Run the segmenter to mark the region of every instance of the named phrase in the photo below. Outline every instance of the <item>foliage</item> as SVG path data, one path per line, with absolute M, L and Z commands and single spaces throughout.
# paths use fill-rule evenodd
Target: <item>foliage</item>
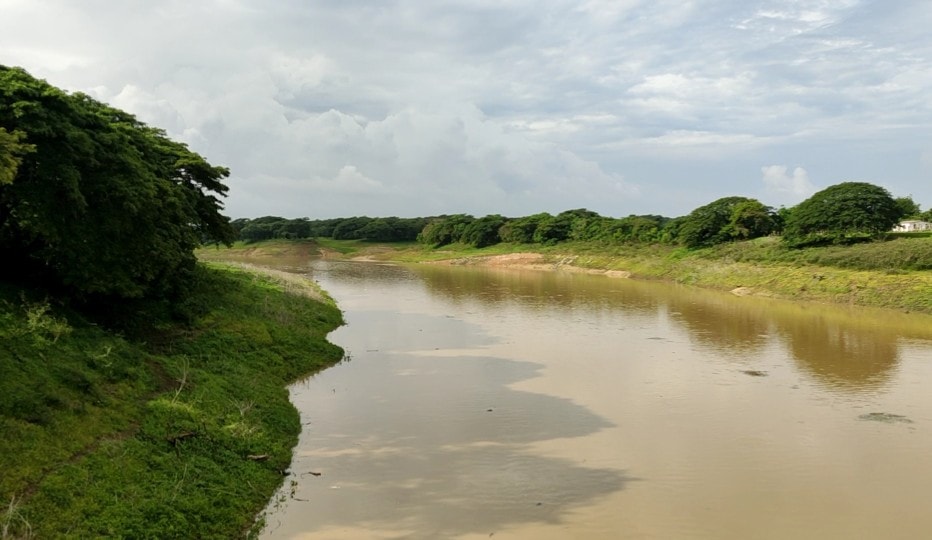
M 552 218 L 551 214 L 545 213 L 541 213 L 510 220 L 503 224 L 499 231 L 500 238 L 503 242 L 516 243 L 520 244 L 533 242 L 536 231 L 539 224 Z
M 644 243 L 669 242 L 673 237 L 666 233 L 672 232 L 668 227 L 672 220 L 663 216 L 651 215 L 631 215 L 624 218 L 614 220 L 606 218 L 598 228 L 587 235 L 586 240 L 603 240 L 622 243 Z
M 397 242 L 412 241 L 416 239 L 418 235 L 426 224 L 428 220 L 424 218 L 405 219 L 396 217 L 389 217 L 387 218 L 377 218 L 373 219 L 358 231 L 359 239 L 378 242 Z
M 808 245 L 832 243 L 836 244 L 857 242 L 873 238 L 886 233 L 898 222 L 902 215 L 902 209 L 884 188 L 867 183 L 859 182 L 845 182 L 825 189 L 815 194 L 795 207 L 788 217 L 784 229 L 784 239 L 789 245 L 797 247 Z
M 417 237 L 418 242 L 438 247 L 453 243 L 462 241 L 463 233 L 467 226 L 475 220 L 473 216 L 462 214 L 443 216 L 431 220 L 424 228 Z
M 932 270 L 932 240 L 919 234 L 909 234 L 899 235 L 891 234 L 889 240 L 842 245 L 811 246 L 798 248 L 790 246 L 776 238 L 762 238 L 754 241 L 720 245 L 697 254 L 705 259 L 767 264 L 783 264 L 801 266 L 811 265 L 824 267 L 891 272 L 925 271 Z
M 743 197 L 725 197 L 693 210 L 679 225 L 678 240 L 689 248 L 707 247 L 736 239 L 751 239 L 769 234 L 776 228 L 772 210 L 756 200 Z
M 323 237 L 345 240 L 361 240 L 381 242 L 397 242 L 414 241 L 425 225 L 429 222 L 431 218 L 400 218 L 396 217 L 372 218 L 366 216 L 320 220 L 311 220 L 307 218 L 290 219 L 273 216 L 266 216 L 253 219 L 240 218 L 233 221 L 232 225 L 239 239 L 248 242 L 256 242 L 273 239 L 305 239 Z
M 23 155 L 34 150 L 33 146 L 22 142 L 24 137 L 22 132 L 17 131 L 9 132 L 4 128 L 0 126 L 0 185 L 9 184 L 14 180 Z
M 286 383 L 340 360 L 343 351 L 325 341 L 326 334 L 342 322 L 340 312 L 332 305 L 284 293 L 277 282 L 241 271 L 197 268 L 199 286 L 191 301 L 205 304 L 204 315 L 189 328 L 161 321 L 134 340 L 109 331 L 45 299 L 41 291 L 26 291 L 0 282 L 0 438 L 0 501 L 16 503 L 0 513 L 0 527 L 14 539 L 32 534 L 41 538 L 241 538 L 282 480 L 281 470 L 287 468 L 300 428 L 299 417 L 288 399 Z M 248 459 L 250 455 L 269 456 L 263 460 Z
M 130 297 L 178 294 L 194 268 L 193 250 L 204 238 L 227 242 L 234 238 L 218 197 L 228 190 L 221 180 L 229 174 L 226 168 L 213 166 L 184 145 L 168 139 L 163 131 L 146 126 L 125 112 L 110 107 L 81 94 L 70 95 L 18 68 L 0 67 L 0 127 L 3 131 L 5 171 L 9 171 L 11 143 L 15 161 L 20 161 L 13 182 L 0 184 L 0 247 L 5 253 L 4 273 L 19 279 L 29 278 L 49 286 L 60 286 L 82 295 L 97 294 Z
M 507 222 L 507 219 L 499 215 L 489 215 L 473 221 L 464 227 L 460 241 L 463 243 L 479 248 L 496 244 L 501 241 L 499 233 L 500 228 Z
M 756 238 L 768 235 L 774 231 L 776 218 L 772 208 L 766 206 L 756 200 L 751 199 L 736 204 L 733 208 L 729 222 L 724 231 L 733 239 L 744 240 Z
M 901 213 L 901 219 L 916 219 L 920 217 L 922 213 L 919 205 L 912 198 L 912 196 L 906 196 L 904 197 L 898 197 L 894 199 L 895 202 L 899 208 Z

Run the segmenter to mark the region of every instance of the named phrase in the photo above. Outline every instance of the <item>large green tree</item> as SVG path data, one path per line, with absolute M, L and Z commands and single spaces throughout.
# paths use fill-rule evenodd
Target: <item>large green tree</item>
M 418 242 L 438 247 L 449 244 L 463 241 L 463 233 L 466 229 L 475 219 L 473 216 L 464 214 L 455 214 L 457 215 L 440 216 L 433 219 L 423 227 L 422 231 L 417 236 Z
M 733 239 L 744 240 L 768 235 L 774 231 L 777 218 L 773 209 L 754 199 L 737 203 L 732 209 L 730 220 L 724 231 Z
M 859 182 L 846 182 L 831 186 L 815 194 L 792 209 L 787 217 L 784 229 L 784 239 L 789 245 L 798 246 L 826 243 L 847 243 L 863 240 L 891 230 L 902 216 L 903 210 L 886 189 L 869 183 Z
M 488 215 L 477 219 L 468 224 L 463 230 L 461 241 L 478 248 L 486 247 L 501 242 L 499 231 L 503 225 L 507 222 L 507 218 L 500 215 Z
M 553 217 L 548 213 L 539 213 L 533 215 L 510 220 L 503 224 L 499 231 L 500 241 L 512 243 L 532 243 L 537 229 L 540 224 L 550 220 Z
M 694 210 L 679 223 L 678 240 L 690 248 L 706 247 L 733 240 L 754 238 L 770 234 L 774 228 L 773 210 L 756 200 L 744 197 L 733 196 L 719 199 Z
M 902 218 L 913 219 L 919 218 L 922 213 L 920 206 L 913 200 L 911 195 L 909 196 L 895 198 L 894 200 L 901 210 Z
M 222 181 L 230 174 L 226 168 L 214 166 L 185 146 L 168 138 L 163 131 L 147 126 L 129 114 L 99 102 L 83 94 L 69 94 L 19 69 L 0 66 L 0 129 L 5 132 L 3 146 L 18 145 L 12 181 L 0 184 L 0 247 L 6 261 L 1 271 L 63 287 L 81 295 L 96 294 L 130 297 L 169 295 L 183 287 L 195 264 L 193 249 L 203 240 L 232 241 L 233 231 L 218 199 L 228 191 Z

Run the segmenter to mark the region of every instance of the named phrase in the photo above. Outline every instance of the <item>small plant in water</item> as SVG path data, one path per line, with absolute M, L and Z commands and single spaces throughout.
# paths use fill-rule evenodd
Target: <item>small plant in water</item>
M 875 421 L 887 423 L 913 423 L 913 421 L 905 416 L 890 413 L 880 412 L 872 412 L 874 413 L 863 414 L 859 416 L 859 419 L 869 421 Z

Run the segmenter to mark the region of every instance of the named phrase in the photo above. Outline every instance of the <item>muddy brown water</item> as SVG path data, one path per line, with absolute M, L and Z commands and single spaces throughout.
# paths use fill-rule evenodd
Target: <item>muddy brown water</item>
M 347 324 L 329 337 L 347 350 L 347 361 L 290 387 L 304 426 L 289 475 L 267 509 L 263 539 L 327 539 L 919 538 L 932 534 L 932 317 L 749 298 L 679 286 L 596 276 L 507 269 L 391 265 L 371 263 L 290 260 L 279 264 L 317 279 L 344 311 Z

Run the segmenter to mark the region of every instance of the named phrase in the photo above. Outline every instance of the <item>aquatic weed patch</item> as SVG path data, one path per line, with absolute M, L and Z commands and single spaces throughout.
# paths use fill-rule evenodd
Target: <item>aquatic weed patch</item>
M 863 414 L 858 417 L 860 420 L 878 422 L 891 424 L 900 423 L 912 424 L 914 422 L 906 416 L 883 412 L 874 412 L 872 413 Z

